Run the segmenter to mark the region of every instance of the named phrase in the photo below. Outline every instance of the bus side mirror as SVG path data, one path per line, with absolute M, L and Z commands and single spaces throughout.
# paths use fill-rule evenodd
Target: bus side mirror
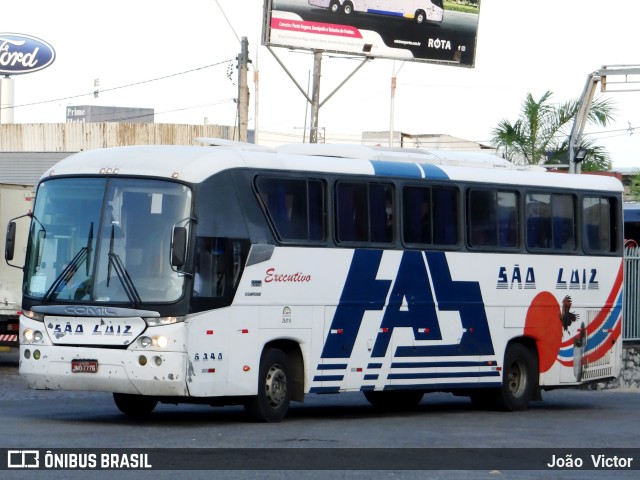
M 187 236 L 187 231 L 186 227 L 174 226 L 172 237 L 171 260 L 171 264 L 173 267 L 180 268 L 185 264 L 186 260 Z
M 15 247 L 16 231 L 16 223 L 12 221 L 8 224 L 6 233 L 5 254 L 5 259 L 7 262 L 13 260 L 14 256 Z

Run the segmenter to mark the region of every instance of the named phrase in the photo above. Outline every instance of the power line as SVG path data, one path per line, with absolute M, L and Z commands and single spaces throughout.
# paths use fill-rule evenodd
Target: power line
M 100 92 L 109 92 L 141 85 L 153 82 L 167 79 L 191 73 L 231 62 L 233 60 L 226 60 L 220 62 L 180 72 L 142 81 L 124 85 L 101 90 Z M 33 106 L 73 99 L 88 96 L 94 96 L 93 90 L 92 92 L 53 99 L 12 106 L 8 106 L 2 107 L 3 109 L 8 108 L 16 108 Z
M 158 112 L 154 112 L 154 117 L 165 114 L 194 109 L 201 108 L 209 107 L 234 102 L 234 98 L 217 101 L 213 103 L 180 108 Z M 148 114 L 141 114 L 139 115 L 129 115 L 114 119 L 108 121 L 111 122 L 123 122 L 128 120 L 132 120 L 138 118 L 148 117 Z

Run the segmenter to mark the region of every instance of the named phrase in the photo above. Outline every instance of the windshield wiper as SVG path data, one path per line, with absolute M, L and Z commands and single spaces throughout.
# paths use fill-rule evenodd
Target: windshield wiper
M 86 250 L 87 254 L 86 267 L 86 276 L 88 277 L 90 272 L 91 260 L 92 253 L 93 231 L 93 221 L 91 224 L 87 242 Z
M 47 303 L 49 301 L 54 299 L 58 294 L 67 284 L 78 270 L 80 266 L 87 256 L 87 247 L 82 247 L 67 266 L 61 272 L 44 295 L 42 299 L 43 303 Z
M 114 253 L 114 245 L 115 229 L 113 225 L 112 226 L 108 257 L 107 288 L 109 285 L 111 276 L 112 268 L 114 268 L 124 290 L 129 300 L 133 306 L 139 306 L 142 301 L 136 288 L 131 278 L 123 264 L 118 254 Z
M 75 274 L 83 262 L 86 261 L 87 265 L 87 277 L 89 273 L 90 261 L 89 256 L 92 250 L 93 230 L 93 221 L 90 226 L 87 244 L 86 246 L 81 248 L 56 278 L 50 287 L 44 295 L 42 300 L 44 304 L 54 299 L 59 293 L 68 283 Z

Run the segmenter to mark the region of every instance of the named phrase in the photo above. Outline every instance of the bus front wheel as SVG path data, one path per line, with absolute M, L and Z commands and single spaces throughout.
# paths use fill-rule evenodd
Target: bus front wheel
M 253 420 L 261 422 L 278 422 L 284 419 L 289 407 L 291 398 L 291 391 L 289 383 L 289 360 L 287 355 L 279 349 L 268 349 L 263 352 L 260 364 L 258 383 L 258 394 L 250 399 L 245 405 L 245 410 Z
M 332 0 L 329 7 L 331 12 L 334 13 L 338 13 L 340 9 L 340 2 L 337 0 Z
M 350 3 L 352 2 L 345 2 L 343 6 L 343 13 L 346 15 L 350 15 L 353 11 L 353 5 Z
M 121 412 L 130 417 L 143 417 L 151 413 L 159 402 L 153 397 L 139 395 L 129 394 L 113 393 L 113 397 L 116 405 Z
M 416 24 L 421 24 L 425 22 L 426 18 L 426 14 L 423 10 L 419 10 L 415 12 L 414 20 L 415 19 Z

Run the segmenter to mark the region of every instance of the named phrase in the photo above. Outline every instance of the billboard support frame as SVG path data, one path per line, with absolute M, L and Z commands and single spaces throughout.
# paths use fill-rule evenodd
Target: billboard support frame
M 373 58 L 366 57 L 321 103 L 319 99 L 320 95 L 321 71 L 323 50 L 313 50 L 314 64 L 312 86 L 312 93 L 311 97 L 309 96 L 283 62 L 274 51 L 271 46 L 267 45 L 266 48 L 274 57 L 281 67 L 293 82 L 311 106 L 311 119 L 309 143 L 318 143 L 319 113 L 319 109 L 336 93 L 367 63 Z

